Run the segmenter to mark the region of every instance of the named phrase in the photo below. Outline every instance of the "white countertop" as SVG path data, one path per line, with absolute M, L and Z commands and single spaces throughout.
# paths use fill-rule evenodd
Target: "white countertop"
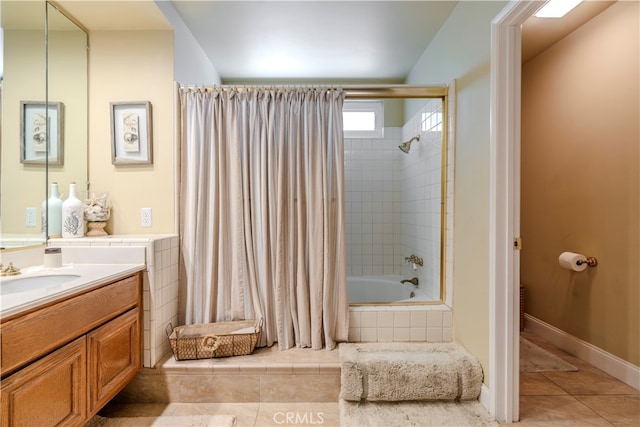
M 0 286 L 13 280 L 31 277 L 54 275 L 76 275 L 80 277 L 58 285 L 0 296 L 0 317 L 6 317 L 37 306 L 73 295 L 82 291 L 86 291 L 105 283 L 118 280 L 145 269 L 145 264 L 92 264 L 86 263 L 78 264 L 68 263 L 59 268 L 45 268 L 41 266 L 25 267 L 19 275 L 0 278 Z

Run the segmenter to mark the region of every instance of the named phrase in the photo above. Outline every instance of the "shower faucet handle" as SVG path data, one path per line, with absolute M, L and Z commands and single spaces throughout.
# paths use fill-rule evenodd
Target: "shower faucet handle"
M 405 257 L 405 261 L 421 266 L 423 266 L 423 259 L 414 255 L 412 255 L 408 257 Z
M 419 281 L 418 277 L 414 277 L 411 279 L 405 279 L 400 281 L 401 284 L 407 283 L 411 283 L 412 285 L 417 286 L 419 285 Z

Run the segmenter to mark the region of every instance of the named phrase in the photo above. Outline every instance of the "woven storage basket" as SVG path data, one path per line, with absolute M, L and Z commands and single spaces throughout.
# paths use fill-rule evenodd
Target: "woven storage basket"
M 174 328 L 170 324 L 166 330 L 172 350 L 176 360 L 187 360 L 246 355 L 251 354 L 254 350 L 261 331 L 261 322 L 253 320 L 222 322 L 179 326 Z

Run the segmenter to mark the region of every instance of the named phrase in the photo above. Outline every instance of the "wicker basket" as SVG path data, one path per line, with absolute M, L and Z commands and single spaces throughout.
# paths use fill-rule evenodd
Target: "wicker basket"
M 253 320 L 240 321 L 222 322 L 179 326 L 175 328 L 170 324 L 167 328 L 167 334 L 174 356 L 177 361 L 246 355 L 253 353 L 261 331 L 261 322 Z

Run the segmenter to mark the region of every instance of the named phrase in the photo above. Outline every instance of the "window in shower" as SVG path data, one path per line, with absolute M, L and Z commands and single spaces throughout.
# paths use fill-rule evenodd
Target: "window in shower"
M 345 138 L 381 138 L 383 134 L 384 112 L 383 101 L 345 101 L 343 108 L 343 126 Z
M 422 115 L 422 123 L 421 130 L 424 132 L 442 132 L 442 110 L 437 111 L 423 112 Z

